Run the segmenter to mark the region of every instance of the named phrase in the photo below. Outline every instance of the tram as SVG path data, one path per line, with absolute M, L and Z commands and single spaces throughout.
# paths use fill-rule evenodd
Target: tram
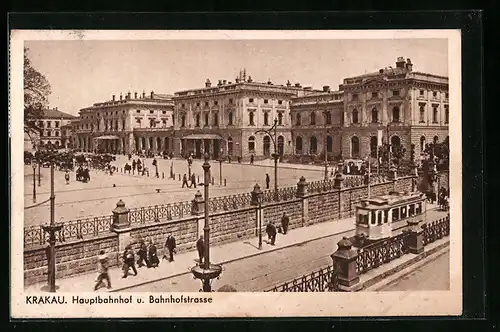
M 356 238 L 362 238 L 364 243 L 370 243 L 397 235 L 408 227 L 407 221 L 411 219 L 418 221 L 419 224 L 425 222 L 426 199 L 425 194 L 418 192 L 392 192 L 387 195 L 383 195 L 364 199 L 356 206 Z

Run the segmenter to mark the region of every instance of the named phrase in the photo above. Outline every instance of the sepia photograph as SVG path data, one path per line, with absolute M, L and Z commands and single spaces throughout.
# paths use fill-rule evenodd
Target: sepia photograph
M 282 31 L 57 31 L 13 30 L 11 34 L 10 73 L 11 187 L 11 311 L 16 318 L 141 317 L 199 317 L 461 315 L 462 306 L 461 87 L 460 31 L 450 30 Z

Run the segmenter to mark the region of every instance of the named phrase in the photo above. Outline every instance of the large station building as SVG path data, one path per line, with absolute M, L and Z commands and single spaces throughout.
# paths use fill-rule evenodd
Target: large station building
M 207 79 L 203 87 L 177 92 L 172 96 L 152 93 L 132 96 L 130 92 L 123 96 L 82 109 L 78 120 L 72 122 L 74 146 L 83 151 L 101 151 L 127 153 L 149 150 L 156 153 L 171 152 L 178 156 L 192 153 L 198 158 L 207 152 L 213 159 L 223 155 L 240 156 L 247 161 L 252 154 L 257 159 L 270 157 L 274 150 L 274 144 L 279 155 L 313 156 L 323 158 L 327 152 L 328 158 L 364 158 L 376 151 L 378 129 L 382 130 L 385 141 L 389 140 L 392 145 L 402 145 L 409 151 L 411 143 L 415 144 L 416 153 L 420 153 L 427 142 L 444 140 L 448 135 L 449 107 L 448 100 L 448 77 L 413 71 L 412 60 L 399 57 L 394 67 L 384 68 L 369 74 L 345 78 L 337 91 L 331 91 L 329 85 L 318 91 L 297 83 L 276 84 L 270 81 L 256 82 L 242 70 L 233 82 L 221 79 L 216 84 Z M 269 132 L 276 120 L 276 132 Z

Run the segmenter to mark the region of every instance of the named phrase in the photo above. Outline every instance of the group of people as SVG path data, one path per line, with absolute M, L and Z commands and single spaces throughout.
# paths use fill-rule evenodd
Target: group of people
M 438 197 L 438 203 L 439 207 L 443 210 L 447 210 L 449 206 L 449 192 L 443 187 L 442 186 L 439 190 Z
M 196 175 L 193 173 L 192 172 L 189 180 L 187 174 L 184 174 L 182 180 L 182 187 L 183 189 L 186 185 L 189 188 L 191 188 L 193 185 L 195 189 L 196 187 Z M 189 182 L 190 180 L 190 184 Z
M 283 233 L 281 234 L 286 235 L 288 233 L 288 229 L 290 220 L 289 216 L 284 212 L 282 217 L 281 220 L 281 225 L 276 228 L 276 227 L 272 221 L 267 224 L 266 228 L 266 232 L 268 236 L 268 240 L 270 244 L 274 246 L 276 241 L 276 237 L 278 233 Z

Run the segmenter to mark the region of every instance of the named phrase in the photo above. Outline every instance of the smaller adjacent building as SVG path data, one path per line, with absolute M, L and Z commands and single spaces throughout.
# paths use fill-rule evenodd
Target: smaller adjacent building
M 30 133 L 29 138 L 31 139 L 32 147 L 36 149 L 38 147 L 51 146 L 55 148 L 66 148 L 70 147 L 70 142 L 69 138 L 71 134 L 68 129 L 72 120 L 77 119 L 77 117 L 73 115 L 60 111 L 56 108 L 48 109 L 44 110 L 43 115 L 38 121 L 39 133 Z M 27 144 L 25 136 L 25 149 Z

